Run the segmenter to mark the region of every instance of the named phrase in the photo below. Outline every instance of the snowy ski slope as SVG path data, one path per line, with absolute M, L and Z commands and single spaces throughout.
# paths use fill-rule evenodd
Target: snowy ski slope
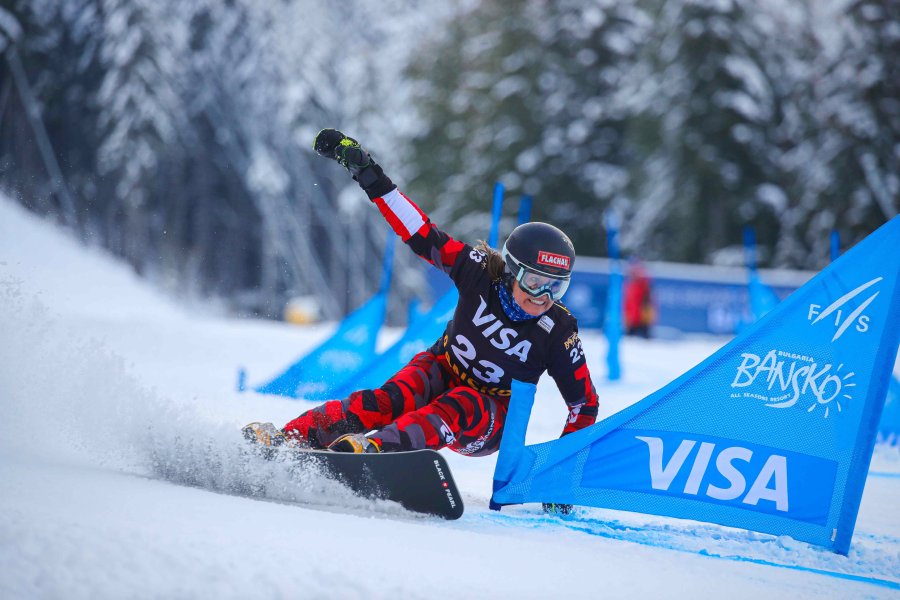
M 433 598 L 437 597 L 564 598 L 900 598 L 900 455 L 896 449 L 879 448 L 868 480 L 850 555 L 846 558 L 791 540 L 701 523 L 598 509 L 582 509 L 572 518 L 547 517 L 535 506 L 509 507 L 498 513 L 487 510 L 494 458 L 464 458 L 446 451 L 466 502 L 466 514 L 459 521 L 447 522 L 411 515 L 388 503 L 372 506 L 313 474 L 291 474 L 290 465 L 244 457 L 237 428 L 250 420 L 271 420 L 279 426 L 313 404 L 234 391 L 238 365 L 262 380 L 325 338 L 332 325 L 302 327 L 219 317 L 207 307 L 181 307 L 136 279 L 126 268 L 0 198 L 0 598 Z M 590 332 L 583 337 L 606 416 L 641 398 L 706 357 L 726 340 L 625 341 L 622 350 L 624 382 L 605 383 L 605 341 Z M 550 380 L 541 383 L 527 440 L 532 443 L 557 437 L 567 413 Z

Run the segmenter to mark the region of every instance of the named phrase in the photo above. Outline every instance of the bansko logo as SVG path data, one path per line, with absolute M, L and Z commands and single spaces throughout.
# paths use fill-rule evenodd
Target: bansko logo
M 842 412 L 847 402 L 852 401 L 855 372 L 843 364 L 822 363 L 812 356 L 772 349 L 763 356 L 750 352 L 743 352 L 731 386 L 733 390 L 731 397 L 762 400 L 768 408 L 785 409 L 793 407 L 799 403 L 810 413 L 816 413 L 821 406 L 823 419 Z M 851 329 L 863 334 L 870 330 L 871 316 L 865 312 L 881 292 L 876 290 L 866 297 L 863 293 L 881 281 L 884 277 L 877 277 L 857 287 L 828 305 L 810 304 L 806 318 L 812 326 L 821 327 L 820 323 L 831 323 L 835 330 L 830 342 L 835 343 Z M 865 297 L 863 301 L 854 307 L 853 301 L 859 297 Z
M 832 413 L 832 408 L 839 413 L 844 409 L 842 403 L 852 399 L 852 389 L 856 384 L 853 380 L 855 373 L 841 364 L 836 366 L 830 363 L 821 365 L 812 357 L 772 349 L 763 357 L 747 352 L 741 354 L 742 361 L 731 384 L 732 389 L 746 389 L 741 392 L 732 392 L 731 397 L 762 400 L 768 408 L 789 409 L 802 400 L 807 412 L 814 413 L 819 406 L 823 407 L 823 417 L 828 418 Z
M 870 287 L 881 281 L 884 277 L 878 277 L 861 285 L 835 301 L 823 310 L 821 306 L 816 304 L 810 304 L 807 318 L 814 325 L 823 322 L 832 322 L 836 330 L 831 341 L 835 343 L 852 325 L 859 333 L 866 333 L 869 329 L 870 317 L 863 312 L 873 302 L 880 292 L 876 291 L 857 307 L 848 314 L 844 314 L 844 306 Z

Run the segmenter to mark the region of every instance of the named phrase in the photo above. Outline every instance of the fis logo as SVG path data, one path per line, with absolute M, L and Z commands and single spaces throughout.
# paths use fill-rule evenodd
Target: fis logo
M 863 312 L 873 302 L 880 292 L 876 291 L 850 312 L 846 305 L 872 286 L 879 282 L 884 278 L 878 277 L 854 289 L 823 309 L 821 305 L 813 304 L 809 305 L 808 320 L 813 326 L 821 322 L 831 322 L 836 329 L 831 342 L 838 340 L 851 326 L 860 333 L 864 333 L 869 330 L 870 317 Z

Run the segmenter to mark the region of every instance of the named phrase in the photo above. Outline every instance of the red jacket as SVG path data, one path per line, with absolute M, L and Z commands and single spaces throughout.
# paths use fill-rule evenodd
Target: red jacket
M 650 325 L 652 320 L 652 307 L 650 297 L 650 283 L 648 278 L 642 274 L 629 277 L 624 286 L 624 316 L 625 324 L 628 328 L 645 325 Z

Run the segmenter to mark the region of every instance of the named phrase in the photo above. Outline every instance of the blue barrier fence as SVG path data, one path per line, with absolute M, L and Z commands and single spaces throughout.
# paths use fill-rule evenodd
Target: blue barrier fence
M 646 266 L 650 276 L 657 317 L 654 329 L 656 334 L 670 332 L 733 335 L 742 324 L 753 320 L 747 282 L 747 271 L 743 268 L 728 268 L 656 262 L 646 262 Z M 606 259 L 579 257 L 569 290 L 564 301 L 577 318 L 581 329 L 603 329 L 609 283 L 610 263 Z M 758 270 L 759 278 L 782 300 L 811 278 L 815 272 Z

